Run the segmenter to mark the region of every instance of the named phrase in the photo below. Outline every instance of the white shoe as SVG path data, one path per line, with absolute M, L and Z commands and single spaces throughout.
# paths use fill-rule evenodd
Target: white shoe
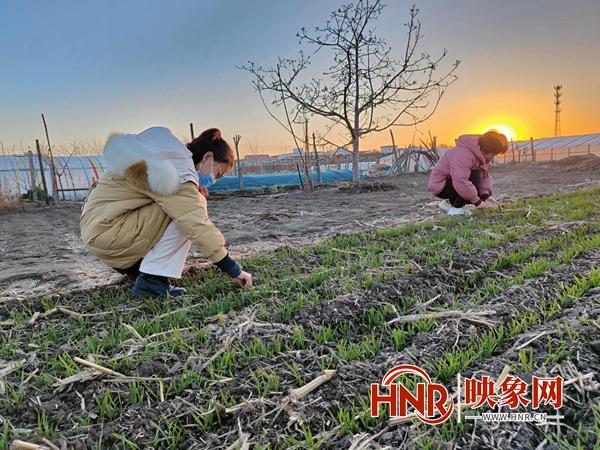
M 465 212 L 464 208 L 459 208 L 453 207 L 451 206 L 448 210 L 448 215 L 451 216 L 461 215 L 465 215 L 466 211 Z
M 452 206 L 448 199 L 446 199 L 442 201 L 438 204 L 439 208 L 445 211 L 449 211 Z

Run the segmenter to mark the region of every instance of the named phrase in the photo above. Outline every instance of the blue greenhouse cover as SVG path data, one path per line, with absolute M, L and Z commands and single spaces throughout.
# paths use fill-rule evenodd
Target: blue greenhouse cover
M 275 173 L 260 175 L 247 175 L 243 176 L 243 189 L 260 189 L 277 186 L 297 186 L 301 184 L 300 177 L 303 184 L 305 180 L 305 174 L 300 175 L 296 172 L 289 172 L 285 173 Z M 214 185 L 209 188 L 209 192 L 230 192 L 238 190 L 238 176 L 224 176 L 217 181 Z M 321 173 L 322 182 L 326 183 L 349 180 L 352 179 L 352 170 L 328 170 Z M 317 181 L 317 174 L 312 172 L 311 177 L 315 184 Z

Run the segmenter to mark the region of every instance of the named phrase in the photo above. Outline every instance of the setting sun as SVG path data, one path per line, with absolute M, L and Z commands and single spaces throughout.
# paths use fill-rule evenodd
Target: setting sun
M 510 126 L 505 124 L 496 124 L 485 127 L 482 131 L 482 134 L 490 130 L 495 130 L 505 135 L 509 141 L 518 139 L 517 138 L 516 133 L 514 129 Z

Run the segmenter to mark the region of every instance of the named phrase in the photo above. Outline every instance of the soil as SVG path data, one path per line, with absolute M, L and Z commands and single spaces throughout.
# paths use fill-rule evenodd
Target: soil
M 357 311 L 397 302 L 400 297 L 444 285 L 449 291 L 436 302 L 437 308 L 454 301 L 453 308 L 475 310 L 495 310 L 499 312 L 493 319 L 494 325 L 504 324 L 542 302 L 555 297 L 565 284 L 573 280 L 573 273 L 585 273 L 595 266 L 600 257 L 600 251 L 594 250 L 576 257 L 570 264 L 572 271 L 566 271 L 564 265 L 551 270 L 544 275 L 511 287 L 484 305 L 470 306 L 471 295 L 482 287 L 476 284 L 458 290 L 452 280 L 465 276 L 465 270 L 483 269 L 501 253 L 524 245 L 531 235 L 497 248 L 484 251 L 476 257 L 453 258 L 452 268 L 419 271 L 393 279 L 366 292 L 353 292 L 302 310 L 291 322 L 280 321 L 274 316 L 265 322 L 256 321 L 238 338 L 244 342 L 257 337 L 269 345 L 278 338 L 288 339 L 296 326 L 302 324 L 308 337 L 314 326 L 312 318 L 319 317 L 321 326 L 351 320 L 354 329 L 348 339 L 358 342 L 372 331 L 358 327 L 361 315 Z M 470 340 L 487 331 L 486 326 L 466 321 L 447 321 L 432 329 L 415 335 L 403 350 L 397 351 L 385 342 L 376 354 L 366 360 L 339 365 L 335 378 L 320 387 L 315 400 L 298 403 L 278 416 L 273 415 L 273 406 L 247 408 L 223 417 L 218 431 L 186 436 L 179 448 L 225 448 L 234 443 L 239 421 L 245 430 L 261 429 L 275 448 L 285 448 L 278 435 L 278 430 L 288 430 L 293 413 L 313 428 L 319 429 L 326 418 L 340 407 L 367 395 L 369 383 L 380 379 L 390 367 L 399 362 L 423 365 L 447 351 L 467 346 Z M 511 373 L 531 383 L 530 375 L 518 371 L 519 346 L 545 331 L 553 341 L 550 347 L 546 338 L 531 343 L 529 347 L 535 350 L 536 375 L 541 376 L 559 375 L 570 379 L 569 364 L 543 365 L 549 349 L 561 343 L 554 335 L 566 319 L 574 332 L 568 343 L 574 373 L 588 374 L 600 368 L 600 354 L 591 345 L 600 341 L 600 330 L 582 319 L 596 318 L 600 312 L 600 290 L 596 287 L 575 303 L 565 305 L 555 319 L 508 340 L 488 358 L 463 372 L 463 376 L 497 376 L 507 363 L 514 368 Z M 86 433 L 65 428 L 60 432 L 76 449 L 93 448 L 102 433 L 106 445 L 116 445 L 111 433 L 149 439 L 156 433 L 153 424 L 166 417 L 192 421 L 190 404 L 208 410 L 199 390 L 187 389 L 179 395 L 164 402 L 150 405 L 129 405 L 120 416 L 101 427 L 97 424 L 90 425 Z M 298 386 L 289 368 L 290 363 L 300 364 L 308 381 L 321 373 L 315 362 L 315 354 L 328 354 L 313 342 L 308 349 L 285 351 L 276 356 L 259 358 L 232 378 L 223 380 L 221 386 L 239 401 L 253 398 L 254 388 L 248 384 L 252 372 L 266 368 L 275 368 L 281 378 L 281 392 L 271 394 L 268 398 L 278 405 L 286 391 Z M 464 432 L 452 442 L 454 448 L 497 449 L 554 448 L 543 444 L 543 430 L 532 424 L 504 424 L 499 428 L 479 421 L 465 423 Z M 119 392 L 117 385 L 84 382 L 77 388 L 38 397 L 39 406 L 53 423 L 60 423 L 78 415 L 82 397 L 89 408 L 93 408 L 95 395 L 108 389 Z M 205 347 L 211 351 L 220 347 L 231 329 L 237 331 L 252 313 L 252 306 L 222 317 L 219 323 L 208 327 Z M 423 433 L 412 426 L 384 429 L 380 424 L 370 431 L 376 445 L 402 448 L 402 442 L 414 443 Z M 181 367 L 180 355 L 159 355 L 130 371 L 122 371 L 127 375 L 164 377 Z M 593 427 L 592 405 L 574 384 L 565 388 L 565 395 L 582 403 L 580 411 L 569 408 L 567 423 L 587 417 L 584 427 Z M 36 421 L 36 412 L 22 407 L 4 412 L 13 420 L 13 425 L 25 428 Z M 347 434 L 340 439 L 335 439 L 323 448 L 342 449 L 351 447 L 351 436 Z M 207 354 L 188 358 L 187 363 L 195 370 L 206 360 Z M 505 277 L 517 272 L 518 266 L 495 273 Z M 72 307 L 85 310 L 85 306 L 70 302 Z M 259 326 L 267 323 L 279 326 L 275 328 Z M 60 347 L 53 350 L 60 353 L 68 349 Z
M 264 250 L 271 250 L 284 246 L 311 243 L 334 235 L 428 220 L 441 213 L 437 206 L 438 201 L 427 192 L 428 173 L 415 173 L 363 182 L 356 186 L 347 183 L 319 188 L 314 194 L 306 194 L 299 190 L 284 190 L 276 193 L 244 192 L 231 195 L 210 195 L 209 200 L 209 214 L 224 233 L 233 255 L 239 258 Z M 60 208 L 26 205 L 20 210 L 0 213 L 0 300 L 8 298 L 23 298 L 90 288 L 117 282 L 123 278 L 86 252 L 79 236 L 79 217 L 81 204 L 63 204 Z M 586 154 L 553 162 L 510 164 L 493 167 L 495 197 L 502 201 L 600 185 L 600 158 Z M 203 265 L 206 261 L 194 251 L 188 260 L 188 266 Z

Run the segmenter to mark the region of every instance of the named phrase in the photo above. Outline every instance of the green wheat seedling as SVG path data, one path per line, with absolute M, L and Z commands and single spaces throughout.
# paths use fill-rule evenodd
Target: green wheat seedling
M 104 419 L 113 420 L 117 418 L 120 415 L 121 411 L 120 399 L 117 394 L 115 395 L 110 391 L 106 391 L 103 395 L 99 396 L 94 394 L 93 398 L 99 411 L 99 416 Z
M 395 351 L 399 351 L 403 349 L 406 345 L 408 340 L 407 335 L 403 328 L 395 328 L 390 331 L 390 338 L 392 347 Z
M 265 369 L 259 368 L 254 371 L 250 372 L 254 387 L 259 396 L 265 397 L 269 396 L 273 392 L 279 391 L 281 382 L 280 377 L 273 370 L 269 371 Z
M 292 363 L 285 362 L 284 365 L 289 370 L 292 375 L 293 381 L 296 386 L 303 386 L 307 382 L 305 377 L 302 374 L 302 370 L 303 366 L 296 362 L 290 362 Z
M 565 340 L 559 337 L 556 342 L 548 335 L 547 340 L 546 348 L 548 355 L 545 357 L 542 365 L 546 367 L 553 364 L 565 359 L 572 354 L 572 350 Z
M 122 434 L 116 433 L 112 433 L 112 437 L 118 441 L 120 446 L 119 448 L 125 449 L 128 450 L 139 450 L 140 447 L 132 441 L 128 439 Z
M 53 437 L 56 433 L 58 429 L 58 426 L 54 424 L 51 424 L 45 411 L 41 411 L 37 413 L 37 428 L 40 435 L 44 437 L 49 439 Z
M 597 403 L 591 407 L 594 419 L 593 425 L 591 429 L 584 429 L 582 422 L 576 428 L 568 425 L 565 426 L 568 432 L 554 433 L 547 435 L 548 439 L 561 450 L 577 450 L 596 449 L 600 447 L 600 404 Z
M 523 349 L 519 351 L 519 368 L 524 372 L 528 373 L 533 371 L 534 362 L 533 355 L 533 351 L 529 349 Z
M 5 422 L 2 426 L 2 428 L 0 434 L 0 448 L 4 449 L 8 449 L 10 443 L 12 439 L 12 429 L 9 425 L 9 424 Z
M 320 327 L 316 328 L 313 332 L 313 338 L 318 344 L 322 345 L 327 343 L 333 341 L 335 335 L 335 331 L 329 326 Z
M 129 395 L 131 403 L 135 405 L 137 404 L 141 404 L 145 401 L 146 394 L 144 386 L 142 382 L 138 380 L 134 380 L 129 383 L 128 389 L 129 387 Z
M 163 417 L 155 427 L 155 434 L 152 443 L 155 448 L 160 447 L 175 450 L 180 448 L 180 444 L 183 442 L 184 436 L 184 427 L 177 421 Z
M 380 350 L 381 346 L 381 342 L 379 338 L 373 334 L 372 334 L 357 342 L 351 342 L 344 340 L 338 342 L 336 348 L 336 356 L 342 361 L 347 363 L 356 360 L 363 360 L 372 356 Z
M 317 450 L 321 448 L 325 443 L 324 438 L 320 438 L 313 436 L 311 428 L 303 424 L 300 427 L 299 432 L 301 436 L 300 440 L 290 436 L 285 436 L 283 443 L 285 448 L 293 449 L 313 450 Z

